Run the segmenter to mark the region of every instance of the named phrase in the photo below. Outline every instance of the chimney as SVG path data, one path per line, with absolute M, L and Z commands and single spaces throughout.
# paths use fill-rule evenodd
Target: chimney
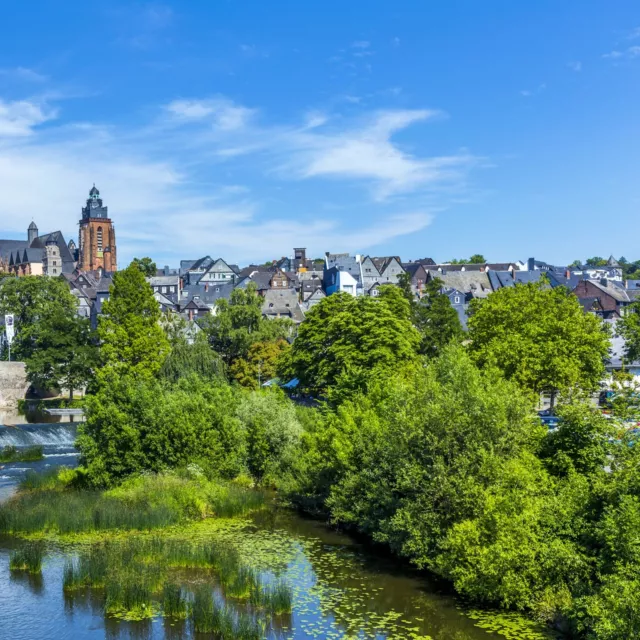
M 532 257 L 528 259 L 527 264 L 527 270 L 531 271 L 535 270 L 535 259 Z
M 605 287 L 609 286 L 608 285 L 608 281 L 606 277 L 602 277 L 600 280 L 600 284 Z

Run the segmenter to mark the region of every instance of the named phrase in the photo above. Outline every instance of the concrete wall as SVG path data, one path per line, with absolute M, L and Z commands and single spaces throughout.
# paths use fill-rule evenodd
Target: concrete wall
M 11 408 L 17 406 L 18 399 L 23 399 L 29 386 L 26 377 L 25 363 L 19 362 L 8 362 L 2 361 L 0 364 L 0 408 Z

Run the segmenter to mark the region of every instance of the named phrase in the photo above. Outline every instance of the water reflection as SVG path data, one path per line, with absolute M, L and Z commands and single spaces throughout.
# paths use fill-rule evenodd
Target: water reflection
M 13 585 L 19 585 L 27 587 L 30 592 L 35 596 L 42 596 L 44 589 L 44 581 L 42 573 L 33 574 L 25 571 L 10 571 L 10 580 Z

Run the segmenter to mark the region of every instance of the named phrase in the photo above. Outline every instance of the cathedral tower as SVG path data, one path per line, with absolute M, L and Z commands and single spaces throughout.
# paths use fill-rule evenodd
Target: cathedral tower
M 100 192 L 94 185 L 90 192 L 85 206 L 82 210 L 82 217 L 79 223 L 78 269 L 84 271 L 96 270 L 100 268 L 107 272 L 117 271 L 115 230 L 112 222 L 108 216 L 107 208 L 100 197 Z

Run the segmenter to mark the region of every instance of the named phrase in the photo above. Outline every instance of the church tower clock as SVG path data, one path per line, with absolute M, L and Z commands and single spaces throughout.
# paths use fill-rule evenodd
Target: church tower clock
M 82 215 L 79 225 L 78 269 L 82 271 L 91 271 L 101 268 L 106 272 L 113 272 L 117 270 L 115 229 L 101 198 L 100 193 L 94 184 L 89 193 L 89 197 L 86 202 L 86 206 L 82 210 Z

